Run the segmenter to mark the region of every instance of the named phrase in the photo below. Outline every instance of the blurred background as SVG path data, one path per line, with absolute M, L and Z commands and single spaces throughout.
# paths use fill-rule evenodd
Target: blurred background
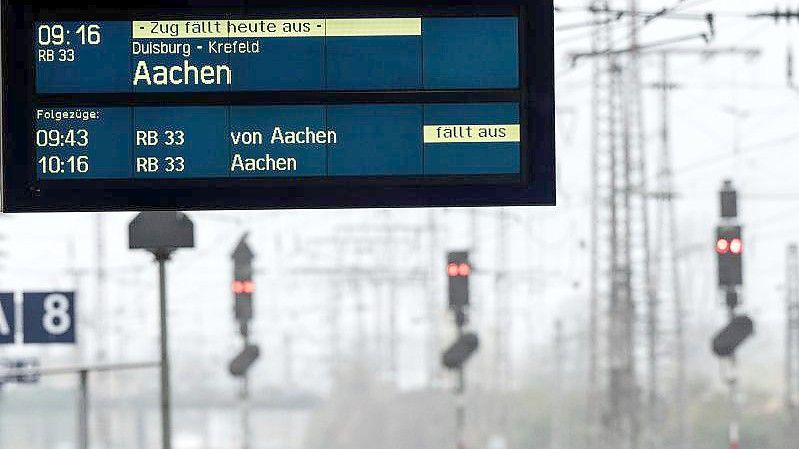
M 168 306 L 173 388 L 173 447 L 183 449 L 434 449 L 462 447 L 471 449 L 698 448 L 799 448 L 799 262 L 789 246 L 799 241 L 799 86 L 795 86 L 794 46 L 799 44 L 799 3 L 743 0 L 555 0 L 558 207 L 486 209 L 222 212 L 192 212 L 197 248 L 177 252 L 169 265 Z M 0 345 L 0 356 L 6 368 L 33 363 L 45 368 L 159 361 L 158 271 L 149 253 L 128 250 L 128 225 L 134 213 L 0 215 L 0 291 L 76 291 L 75 345 Z M 66 373 L 24 379 L 6 378 L 0 387 L 0 448 L 65 449 L 78 447 L 80 376 Z M 157 367 L 88 373 L 90 447 L 96 449 L 147 449 L 160 446 Z M 738 191 L 738 221 L 743 227 L 743 285 L 734 289 L 744 313 L 756 322 L 756 333 L 737 350 L 736 367 L 714 356 L 710 341 L 731 319 L 717 281 L 719 190 L 728 178 Z M 233 251 L 245 232 L 252 253 L 254 293 L 250 338 L 261 350 L 249 373 L 249 439 L 241 423 L 240 382 L 227 368 L 242 346 L 233 306 Z M 457 396 L 458 374 L 441 366 L 441 355 L 458 335 L 448 303 L 448 251 L 469 251 L 470 330 L 480 337 L 480 347 L 465 365 L 465 393 Z M 459 436 L 455 409 L 462 402 L 466 421 Z M 729 379 L 738 379 L 732 402 Z

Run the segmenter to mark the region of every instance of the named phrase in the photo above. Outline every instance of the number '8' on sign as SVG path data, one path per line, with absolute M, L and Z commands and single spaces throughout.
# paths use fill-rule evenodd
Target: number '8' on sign
M 29 293 L 23 293 L 24 343 L 75 343 L 75 337 L 74 324 L 75 320 L 74 303 L 74 292 Z

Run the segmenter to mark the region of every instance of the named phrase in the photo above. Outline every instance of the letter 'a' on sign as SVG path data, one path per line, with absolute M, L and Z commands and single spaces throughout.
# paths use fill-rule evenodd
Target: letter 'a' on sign
M 0 293 L 0 344 L 13 344 L 15 340 L 15 316 L 14 297 L 13 293 Z
M 90 9 L 77 0 L 2 0 L 2 86 L 4 111 L 25 111 L 8 115 L 2 123 L 2 207 L 5 212 L 86 211 L 155 211 L 394 207 L 555 205 L 554 82 L 553 0 L 443 1 L 361 2 L 356 10 L 347 2 L 248 0 L 245 7 L 227 0 L 170 0 L 168 4 L 123 0 Z
M 44 293 L 34 292 L 30 293 L 26 292 L 23 296 L 23 321 L 24 343 L 39 343 L 43 344 L 54 343 L 75 343 L 75 329 L 76 325 L 75 318 L 75 292 L 50 292 Z

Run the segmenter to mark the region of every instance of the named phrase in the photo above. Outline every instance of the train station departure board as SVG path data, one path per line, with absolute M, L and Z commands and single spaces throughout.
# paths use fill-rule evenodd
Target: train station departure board
M 59 3 L 3 0 L 3 208 L 7 211 L 63 211 L 166 209 L 235 209 L 532 205 L 554 204 L 554 171 L 552 61 L 552 3 L 542 0 L 494 4 L 434 2 L 340 8 L 330 4 L 282 4 L 260 1 L 220 2 L 196 1 L 120 4 L 114 10 Z

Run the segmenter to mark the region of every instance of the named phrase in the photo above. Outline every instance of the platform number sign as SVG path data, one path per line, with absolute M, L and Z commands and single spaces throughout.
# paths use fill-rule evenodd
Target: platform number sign
M 23 293 L 23 305 L 24 343 L 75 343 L 75 298 L 73 292 L 59 292 L 39 293 Z
M 14 343 L 15 337 L 15 310 L 13 293 L 0 293 L 0 344 L 10 344 Z

